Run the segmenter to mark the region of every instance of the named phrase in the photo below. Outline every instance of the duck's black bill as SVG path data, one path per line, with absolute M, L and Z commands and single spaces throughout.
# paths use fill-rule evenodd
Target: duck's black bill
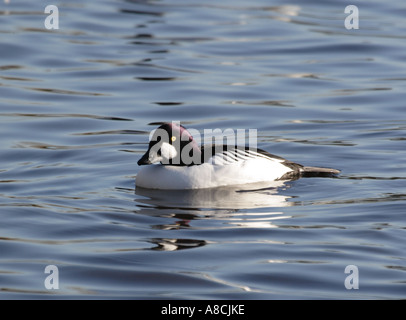
M 142 157 L 137 163 L 139 166 L 152 164 L 149 160 L 149 152 L 146 152 Z

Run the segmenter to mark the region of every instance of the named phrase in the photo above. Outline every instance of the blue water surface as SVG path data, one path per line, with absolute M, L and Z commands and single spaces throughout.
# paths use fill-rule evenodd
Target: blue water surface
M 406 225 L 406 35 L 406 4 L 402 1 L 356 1 L 348 4 L 342 1 L 184 1 L 180 0 L 54 1 L 59 13 L 59 29 L 47 29 L 44 23 L 50 15 L 43 12 L 49 1 L 9 1 L 0 3 L 0 299 L 406 299 L 405 229 Z M 343 171 L 337 178 L 305 178 L 257 190 L 224 189 L 164 192 L 136 189 L 137 162 L 146 149 L 150 132 L 162 121 L 181 121 L 184 126 L 198 130 L 257 129 L 258 147 L 304 165 L 333 167 Z M 359 29 L 347 29 L 345 7 L 351 4 L 359 8 Z M 59 272 L 58 289 L 49 288 L 45 271 L 47 265 L 55 265 Z M 358 268 L 358 289 L 347 285 L 354 273 L 344 273 L 349 264 Z

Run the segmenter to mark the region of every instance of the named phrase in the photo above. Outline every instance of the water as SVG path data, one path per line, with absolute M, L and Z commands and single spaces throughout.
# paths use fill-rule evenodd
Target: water
M 346 4 L 341 1 L 294 1 L 189 1 L 84 1 L 53 2 L 59 9 L 59 30 L 47 30 L 44 26 L 46 1 L 12 1 L 0 4 L 0 216 L 0 299 L 95 298 L 188 299 L 401 299 L 406 297 L 405 252 L 406 157 L 405 78 L 406 67 L 405 4 L 401 1 L 356 1 L 360 14 L 359 29 L 347 30 L 344 26 Z M 302 179 L 255 192 L 226 189 L 186 192 L 156 192 L 135 189 L 137 161 L 146 150 L 148 135 L 158 122 L 176 120 L 193 129 L 258 129 L 258 147 L 305 165 L 334 167 L 342 170 L 340 177 Z M 46 289 L 46 265 L 56 265 L 59 271 L 59 289 Z M 357 266 L 359 274 L 359 289 L 345 289 L 346 278 L 355 274 L 343 272 L 348 265 Z

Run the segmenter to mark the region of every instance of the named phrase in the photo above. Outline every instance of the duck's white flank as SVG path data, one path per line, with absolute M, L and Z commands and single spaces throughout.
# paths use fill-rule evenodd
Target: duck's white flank
M 287 173 L 293 170 L 281 163 L 282 161 L 278 159 L 271 159 L 262 157 L 250 158 L 243 161 L 232 161 L 226 164 L 222 163 L 215 164 L 214 162 L 191 166 L 167 166 L 158 164 L 146 166 L 141 169 L 136 178 L 136 186 L 151 189 L 163 189 L 170 190 L 210 188 L 224 186 L 228 186 L 277 180 Z

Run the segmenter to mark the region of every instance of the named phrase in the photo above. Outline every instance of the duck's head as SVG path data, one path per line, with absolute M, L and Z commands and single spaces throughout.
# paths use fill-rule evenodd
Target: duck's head
M 161 164 L 166 165 L 189 166 L 187 165 L 197 164 L 201 158 L 201 152 L 198 145 L 186 128 L 175 122 L 164 123 L 152 133 L 147 151 L 138 162 L 138 165 L 146 165 L 160 162 Z

